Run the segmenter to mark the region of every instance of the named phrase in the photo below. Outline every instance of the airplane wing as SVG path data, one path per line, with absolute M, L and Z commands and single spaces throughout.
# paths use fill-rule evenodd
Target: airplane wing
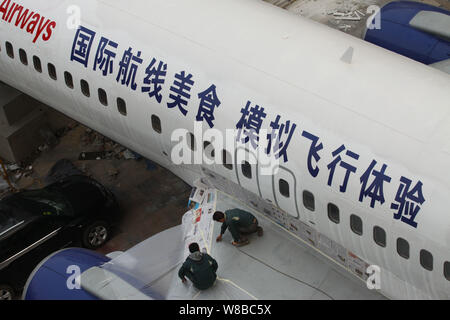
M 429 65 L 432 67 L 438 69 L 447 73 L 450 74 L 450 59 L 448 59 Z
M 262 215 L 227 195 L 214 189 L 206 189 L 203 202 L 185 214 L 181 225 L 165 231 L 150 238 L 114 258 L 102 268 L 114 274 L 127 273 L 138 279 L 141 284 L 140 291 L 149 293 L 153 297 L 165 299 L 230 299 L 234 300 L 289 299 L 386 299 L 375 290 L 369 290 L 364 282 L 349 273 L 344 269 L 285 231 L 278 225 Z M 250 244 L 243 247 L 237 248 L 231 245 L 231 236 L 229 232 L 225 233 L 222 242 L 216 242 L 215 238 L 220 232 L 220 223 L 213 222 L 212 217 L 215 210 L 223 211 L 238 207 L 253 213 L 258 219 L 260 224 L 264 229 L 264 235 L 260 238 L 255 234 L 250 237 Z M 196 290 L 188 280 L 184 285 L 178 277 L 178 271 L 188 254 L 188 245 L 194 241 L 199 243 L 201 251 L 207 251 L 218 263 L 217 280 L 212 288 L 202 291 Z

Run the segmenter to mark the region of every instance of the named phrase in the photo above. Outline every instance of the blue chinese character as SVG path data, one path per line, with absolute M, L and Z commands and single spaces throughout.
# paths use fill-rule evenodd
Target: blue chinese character
M 137 56 L 133 55 L 131 46 L 129 49 L 125 51 L 122 59 L 119 65 L 120 68 L 116 80 L 118 83 L 120 80 L 122 85 L 130 86 L 132 90 L 136 90 L 137 86 L 135 80 L 138 67 L 143 61 L 140 57 L 142 52 L 139 50 Z
M 143 83 L 150 86 L 142 86 L 142 92 L 147 92 L 150 98 L 155 97 L 159 104 L 162 100 L 161 89 L 162 91 L 162 85 L 164 84 L 167 71 L 167 64 L 161 61 L 160 60 L 157 66 L 156 65 L 157 60 L 154 57 L 149 65 L 146 69 L 146 73 L 147 75 L 144 80 Z
M 198 94 L 199 100 L 200 98 L 200 103 L 197 116 L 195 120 L 200 121 L 206 120 L 211 129 L 214 127 L 213 121 L 215 118 L 213 114 L 214 113 L 214 109 L 219 107 L 221 103 L 217 96 L 216 89 L 216 85 L 211 85 L 208 89 Z
M 102 72 L 103 76 L 113 73 L 113 60 L 116 56 L 116 53 L 111 49 L 117 49 L 118 44 L 104 37 L 102 37 L 99 44 L 95 58 L 93 70 L 97 70 L 97 65 Z M 110 49 L 106 47 L 112 48 Z
M 323 145 L 321 142 L 318 146 L 319 137 L 316 136 L 306 131 L 303 131 L 302 136 L 312 141 L 310 149 L 308 155 L 308 170 L 313 177 L 317 177 L 318 174 L 320 170 L 318 166 L 314 168 L 312 162 L 313 157 L 317 164 L 321 158 L 318 152 L 323 149 Z
M 398 220 L 400 219 L 404 222 L 417 229 L 417 223 L 414 221 L 418 213 L 421 209 L 419 205 L 422 205 L 425 201 L 422 191 L 423 184 L 420 180 L 411 191 L 410 189 L 412 181 L 402 176 L 400 180 L 401 183 L 397 192 L 395 199 L 396 203 L 391 203 L 391 209 L 398 210 L 394 215 L 394 219 Z
M 188 100 L 186 99 L 190 99 L 190 91 L 195 82 L 192 79 L 193 75 L 191 74 L 186 75 L 186 71 L 182 71 L 175 75 L 176 80 L 174 81 L 173 86 L 170 87 L 170 91 L 172 92 L 169 96 L 170 100 L 171 98 L 173 102 L 167 103 L 168 108 L 178 107 L 181 112 L 185 117 L 188 111 L 182 106 L 187 106 Z
M 95 32 L 84 27 L 80 26 L 76 33 L 75 38 L 73 44 L 71 55 L 71 61 L 76 61 L 82 64 L 87 68 L 91 47 L 96 34 Z
M 355 173 L 357 168 L 343 161 L 342 160 L 340 153 L 346 149 L 344 144 L 342 145 L 331 154 L 335 159 L 326 167 L 330 170 L 328 181 L 328 185 L 331 186 L 336 166 L 339 163 L 342 168 L 346 169 L 346 174 L 343 183 L 340 187 L 340 192 L 346 192 L 348 181 L 351 173 Z M 356 160 L 359 160 L 359 155 L 347 149 L 346 154 L 347 156 Z
M 385 170 L 387 169 L 387 165 L 383 164 L 381 171 L 374 170 L 374 168 L 377 163 L 374 159 L 369 167 L 361 177 L 360 180 L 362 186 L 360 194 L 359 201 L 362 202 L 364 197 L 370 197 L 371 201 L 370 205 L 373 209 L 376 201 L 379 201 L 382 205 L 385 201 L 383 190 L 383 183 L 386 182 L 390 183 L 391 177 L 385 175 Z M 366 188 L 368 182 L 371 175 L 375 177 L 373 181 L 368 188 Z
M 260 108 L 257 104 L 255 107 L 250 108 L 251 103 L 252 102 L 248 101 L 245 108 L 241 109 L 242 116 L 236 126 L 238 130 L 238 134 L 237 141 L 241 140 L 241 142 L 245 144 L 250 140 L 252 146 L 255 150 L 258 146 L 259 138 L 259 132 L 263 122 L 263 120 L 266 116 L 266 113 L 264 113 L 264 108 Z M 245 137 L 241 138 L 242 132 Z
M 289 121 L 280 125 L 279 123 L 281 116 L 277 115 L 275 122 L 271 122 L 270 127 L 272 128 L 272 132 L 267 135 L 268 141 L 268 146 L 266 149 L 266 153 L 269 154 L 273 150 L 276 160 L 283 156 L 284 163 L 288 161 L 287 153 L 287 149 L 289 144 L 297 125 L 294 123 L 291 128 L 291 122 Z M 282 141 L 282 136 L 287 133 L 287 137 L 285 141 Z

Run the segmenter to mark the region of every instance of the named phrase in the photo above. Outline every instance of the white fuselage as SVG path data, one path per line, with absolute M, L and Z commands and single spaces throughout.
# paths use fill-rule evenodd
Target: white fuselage
M 297 220 L 312 229 L 318 238 L 327 239 L 357 256 L 364 262 L 381 268 L 381 292 L 389 298 L 450 298 L 450 282 L 443 270 L 450 260 L 450 96 L 450 76 L 342 33 L 286 12 L 257 0 L 72 0 L 18 1 L 0 1 L 0 80 L 24 92 L 169 169 L 189 183 L 206 176 L 204 168 L 222 177 L 244 196 L 245 192 L 280 208 L 286 227 Z M 281 168 L 275 176 L 260 175 L 256 166 L 252 166 L 252 178 L 244 176 L 239 163 L 230 170 L 221 165 L 174 165 L 171 160 L 171 151 L 176 142 L 171 141 L 171 133 L 182 127 L 194 134 L 194 123 L 202 123 L 204 130 L 210 126 L 197 118 L 202 92 L 215 85 L 220 105 L 214 109 L 214 130 L 235 129 L 248 101 L 265 109 L 261 129 L 271 130 L 270 125 L 280 115 L 280 124 L 297 125 L 287 148 L 287 161 L 280 159 Z M 193 80 L 183 115 L 178 107 L 169 108 L 175 79 L 183 71 Z M 143 89 L 153 58 L 165 70 L 160 102 Z M 103 75 L 98 63 L 94 71 L 95 59 L 102 37 L 109 40 L 107 47 L 116 53 L 113 63 L 113 72 Z M 403 200 L 409 204 L 401 213 L 390 205 L 400 204 L 396 195 L 401 194 L 402 177 L 411 180 L 410 191 L 420 182 L 424 201 L 418 205 L 418 193 L 410 192 Z M 136 58 L 135 91 L 131 71 L 123 78 L 119 73 L 122 58 L 129 47 Z M 396 250 L 399 237 L 409 243 L 409 258 L 401 257 Z M 332 163 L 338 157 L 331 154 L 342 145 L 346 146 L 329 185 Z M 374 241 L 374 226 L 386 232 L 385 247 Z M 357 215 L 362 223 L 362 235 L 353 232 L 350 215 Z M 14 24 L 26 8 L 34 13 L 26 25 Z M 314 212 L 305 207 L 303 196 L 305 190 L 314 195 Z M 309 157 L 312 141 L 308 134 L 316 136 L 319 158 Z M 330 203 L 339 208 L 339 223 L 333 222 L 329 216 Z M 340 188 L 345 179 L 345 163 L 356 169 L 349 176 L 345 192 Z M 412 217 L 405 212 L 413 205 L 417 207 L 414 226 L 404 221 Z M 250 141 L 239 147 L 237 152 L 257 153 Z M 81 19 L 82 33 L 71 27 L 76 18 L 78 6 Z M 350 64 L 340 59 L 350 47 L 354 48 Z M 159 117 L 162 133 L 153 130 L 152 115 Z M 98 88 L 104 89 L 108 102 L 106 107 L 99 101 Z M 126 116 L 118 111 L 117 98 L 126 102 Z M 81 79 L 89 85 L 90 97 L 82 94 Z M 41 59 L 42 73 L 35 69 L 33 55 Z M 50 77 L 48 63 L 55 65 L 57 80 Z M 19 48 L 27 53 L 28 66 L 21 62 Z M 288 183 L 289 195 L 280 188 L 280 178 Z M 86 51 L 78 50 L 93 40 L 86 63 Z M 7 41 L 13 46 L 14 58 L 8 57 Z M 422 249 L 432 254 L 432 271 L 421 265 L 429 266 L 430 258 Z M 72 76 L 73 88 L 68 87 L 66 71 Z M 85 36 L 84 42 L 74 41 L 77 35 Z M 203 139 L 196 134 L 197 145 L 203 145 Z M 387 178 L 380 184 L 375 184 L 380 175 Z M 13 5 L 21 5 L 24 9 L 14 11 Z M 359 157 L 350 157 L 346 151 L 354 152 Z M 310 172 L 317 168 L 316 177 Z

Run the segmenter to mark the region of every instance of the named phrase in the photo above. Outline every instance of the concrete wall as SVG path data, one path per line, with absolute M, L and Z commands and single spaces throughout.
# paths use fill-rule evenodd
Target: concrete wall
M 19 121 L 18 121 L 11 125 L 0 125 L 0 156 L 4 159 L 11 162 L 18 162 L 22 161 L 32 154 L 38 147 L 44 143 L 44 140 L 39 131 L 47 125 L 44 111 L 37 109 L 29 113 Z
M 19 91 L 0 82 L 0 157 L 8 161 L 17 163 L 24 160 L 46 142 L 44 132 L 55 131 L 60 129 L 68 124 L 71 120 L 60 113 L 44 105 L 38 101 L 26 95 Z
M 8 89 L 0 85 L 0 125 L 12 125 L 20 120 L 35 109 L 35 103 L 32 98 L 12 88 Z

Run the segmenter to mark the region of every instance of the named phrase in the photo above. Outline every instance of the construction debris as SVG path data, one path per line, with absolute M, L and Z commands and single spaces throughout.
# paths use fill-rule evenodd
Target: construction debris
M 38 149 L 40 152 L 44 152 L 49 150 L 49 146 L 46 144 L 43 145 L 38 147 Z
M 8 189 L 9 189 L 9 185 L 8 184 L 5 180 L 1 179 L 0 180 L 0 194 L 4 191 Z
M 344 29 L 344 31 L 346 31 L 352 27 L 351 25 L 341 25 L 340 24 L 339 29 Z
M 107 173 L 110 179 L 111 180 L 112 180 L 116 179 L 120 172 L 120 171 L 114 168 L 110 169 L 109 169 Z
M 333 13 L 334 19 L 339 20 L 359 21 L 362 19 L 358 13 L 359 9 L 348 13 L 340 12 L 337 11 Z
M 90 129 L 86 129 L 84 133 L 81 137 L 81 145 L 86 147 L 90 147 L 94 149 L 89 151 L 83 152 L 79 155 L 79 160 L 114 160 L 112 159 L 120 160 L 124 159 L 127 160 L 140 160 L 141 156 L 134 152 L 112 141 L 100 134 Z
M 15 171 L 20 169 L 20 167 L 16 164 L 9 164 L 11 165 L 7 165 L 5 166 L 8 171 Z
M 7 167 L 6 167 L 1 159 L 0 160 L 0 177 L 3 182 L 0 191 L 1 191 L 0 195 L 1 195 L 6 191 L 11 191 L 15 192 L 17 190 L 16 189 L 11 180 L 10 179 L 10 178 Z M 13 167 L 17 170 L 21 169 L 16 166 Z
M 53 165 L 53 166 L 50 170 L 45 178 L 45 182 L 46 184 L 50 184 L 58 181 L 68 176 L 82 174 L 82 173 L 77 167 L 76 168 L 72 162 L 66 159 L 61 159 Z
M 17 181 L 21 179 L 23 177 L 30 177 L 33 172 L 33 168 L 32 166 L 28 166 L 24 168 L 19 166 L 18 164 L 9 164 L 4 166 L 8 175 L 13 181 Z
M 82 161 L 85 160 L 110 160 L 114 158 L 114 152 L 109 151 L 102 151 L 98 152 L 84 152 L 80 153 L 78 160 Z
M 136 160 L 137 158 L 135 154 L 131 151 L 127 149 L 128 150 L 126 150 L 122 153 L 125 160 Z
M 90 147 L 95 150 L 87 150 L 79 155 L 79 160 L 114 160 L 112 159 L 121 160 L 134 160 L 139 161 L 142 157 L 142 156 L 133 151 L 126 148 L 112 141 L 100 134 L 90 129 L 86 129 L 84 133 L 81 137 L 81 144 L 86 147 Z

